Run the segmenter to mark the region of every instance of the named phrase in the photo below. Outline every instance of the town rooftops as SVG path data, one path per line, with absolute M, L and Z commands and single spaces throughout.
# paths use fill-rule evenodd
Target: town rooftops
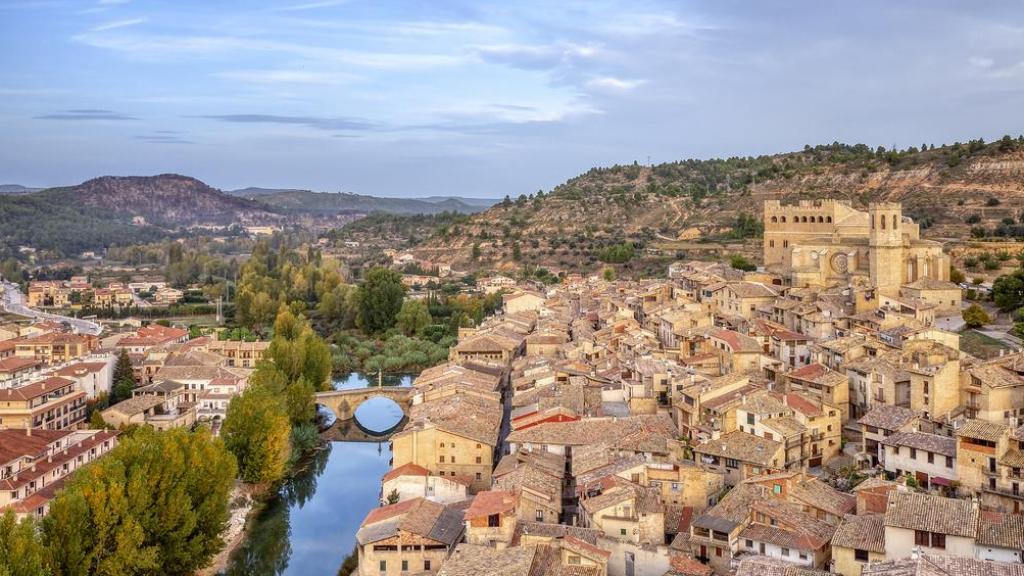
M 885 526 L 914 530 L 926 531 L 956 536 L 972 538 L 978 533 L 979 513 L 971 501 L 949 498 L 927 494 L 901 491 L 891 491 L 889 495 L 888 503 L 884 519 Z
M 461 537 L 463 532 L 463 510 L 455 505 L 447 506 L 419 498 L 373 509 L 364 519 L 357 533 L 357 540 L 361 546 L 396 536 L 399 530 L 410 533 L 450 546 L 454 545 Z
M 812 507 L 824 510 L 837 516 L 841 516 L 852 512 L 856 506 L 856 499 L 854 495 L 839 491 L 822 481 L 812 477 L 797 482 L 791 489 L 789 494 L 790 498 Z
M 779 442 L 739 431 L 734 431 L 723 435 L 717 439 L 711 440 L 695 447 L 694 451 L 699 454 L 704 454 L 751 463 L 764 467 L 773 466 L 773 459 L 783 445 Z
M 16 401 L 28 401 L 51 393 L 56 390 L 70 386 L 75 384 L 75 381 L 56 376 L 51 376 L 41 380 L 20 386 L 0 391 L 0 399 Z
M 744 483 L 738 485 L 728 492 L 717 505 L 696 517 L 692 521 L 692 526 L 729 533 L 747 519 L 752 505 L 756 502 L 767 498 L 767 489 L 762 486 Z
M 846 375 L 832 370 L 819 363 L 813 363 L 806 366 L 799 368 L 788 373 L 787 378 L 811 382 L 825 386 L 832 387 L 846 384 L 848 380 Z
M 926 451 L 952 457 L 956 457 L 956 440 L 951 437 L 922 432 L 899 432 L 886 437 L 883 441 L 883 445 L 896 446 L 906 446 L 914 449 Z
M 884 514 L 866 514 L 860 516 L 850 515 L 845 518 L 838 528 L 832 540 L 832 546 L 837 547 L 866 550 L 881 553 L 885 553 Z
M 31 358 L 7 357 L 9 358 L 0 359 L 0 373 L 4 373 L 11 374 L 19 372 L 31 370 L 41 365 L 41 362 Z
M 1004 548 L 1016 551 L 1024 550 L 1024 515 L 984 511 L 981 514 L 977 539 L 977 544 L 983 546 Z
M 739 563 L 735 576 L 829 576 L 829 572 L 811 569 L 784 560 L 755 555 L 742 558 Z
M 913 421 L 917 416 L 913 411 L 905 407 L 885 405 L 878 405 L 857 421 L 862 425 L 892 431 L 897 430 Z
M 405 476 L 429 476 L 430 474 L 429 470 L 412 462 L 409 462 L 385 473 L 382 478 L 382 482 L 387 482 L 393 479 Z
M 474 497 L 470 506 L 465 512 L 465 518 L 473 518 L 486 517 L 491 515 L 508 513 L 514 511 L 520 501 L 516 494 L 510 491 L 500 490 L 481 491 Z
M 994 442 L 998 442 L 1008 430 L 1007 426 L 976 419 L 967 419 L 961 427 L 956 430 L 956 436 L 961 437 L 972 438 Z
M 1017 563 L 989 561 L 957 556 L 935 555 L 921 555 L 916 558 L 906 558 L 900 560 L 865 564 L 861 572 L 862 576 L 1024 576 L 1024 564 Z
M 762 345 L 756 339 L 733 330 L 723 329 L 713 329 L 708 332 L 711 337 L 721 340 L 727 344 L 734 352 L 759 352 L 763 351 Z

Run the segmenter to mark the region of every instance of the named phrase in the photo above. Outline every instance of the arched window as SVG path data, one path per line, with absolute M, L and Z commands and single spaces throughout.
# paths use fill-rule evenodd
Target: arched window
M 886 219 L 884 215 L 882 215 L 880 219 L 881 230 L 882 229 L 886 229 Z
M 824 222 L 824 218 L 822 216 L 818 216 L 818 220 L 817 218 L 818 223 L 822 223 Z
M 873 229 L 875 228 L 875 218 L 873 214 L 870 218 L 870 228 Z
M 832 218 L 831 216 L 827 216 L 826 218 L 826 222 L 828 223 L 832 223 Z
M 786 217 L 784 216 L 781 217 L 781 222 L 784 223 L 786 223 Z
M 803 216 L 801 220 L 802 223 L 806 223 L 807 221 L 807 217 L 805 216 Z
M 772 216 L 771 221 L 773 223 L 777 223 L 778 221 L 778 217 L 774 216 Z
M 897 219 L 897 217 L 894 213 L 892 216 L 892 227 L 894 230 L 898 228 Z

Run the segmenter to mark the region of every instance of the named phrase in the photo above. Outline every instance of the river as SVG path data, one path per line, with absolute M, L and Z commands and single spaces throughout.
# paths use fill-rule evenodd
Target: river
M 356 532 L 363 517 L 379 503 L 381 478 L 389 469 L 390 453 L 389 442 L 385 440 L 379 443 L 332 442 L 323 450 L 311 457 L 305 468 L 283 486 L 278 496 L 271 501 L 252 522 L 246 539 L 232 555 L 224 574 L 229 576 L 298 575 L 335 575 L 341 564 L 354 548 Z M 362 426 L 371 430 L 388 430 L 402 419 L 402 410 L 390 400 L 380 398 L 366 401 L 357 410 L 356 417 Z M 336 389 L 359 388 L 369 384 L 366 378 L 357 373 L 335 381 Z M 412 376 L 384 376 L 384 385 L 411 386 Z

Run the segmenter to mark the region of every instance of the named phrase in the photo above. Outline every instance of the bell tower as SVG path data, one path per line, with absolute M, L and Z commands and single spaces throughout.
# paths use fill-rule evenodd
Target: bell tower
M 897 296 L 903 281 L 903 249 L 902 212 L 901 203 L 870 203 L 869 208 L 869 254 L 870 276 L 872 284 L 880 295 Z

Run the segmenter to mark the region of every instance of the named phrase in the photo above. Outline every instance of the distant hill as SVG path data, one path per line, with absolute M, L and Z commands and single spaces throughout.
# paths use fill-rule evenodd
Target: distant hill
M 17 194 L 0 194 L 0 253 L 11 254 L 21 245 L 69 256 L 88 250 L 100 250 L 113 244 L 127 244 L 153 241 L 180 233 L 182 228 L 198 224 L 236 224 L 278 222 L 285 218 L 272 209 L 254 201 L 228 195 L 193 178 L 170 174 L 149 177 L 122 177 L 106 176 L 90 180 L 78 185 Z M 134 221 L 136 216 L 144 219 L 144 223 Z
M 278 219 L 273 210 L 259 203 L 224 193 L 194 178 L 175 174 L 165 174 L 154 176 L 107 176 L 96 178 L 75 186 L 49 189 L 38 193 L 52 199 L 100 209 L 124 216 L 141 216 L 148 222 L 164 226 L 181 226 L 197 224 L 224 224 L 268 221 Z
M 343 213 L 365 213 L 382 212 L 394 214 L 434 214 L 446 211 L 466 213 L 478 212 L 492 205 L 493 201 L 481 199 L 467 199 L 455 197 L 437 197 L 429 199 L 397 198 L 379 197 L 349 193 L 331 193 L 292 189 L 247 188 L 230 192 L 236 196 L 256 200 L 267 205 L 288 213 L 303 213 L 317 215 L 323 215 Z
M 889 150 L 837 143 L 804 148 L 800 151 L 755 157 L 678 161 L 651 166 L 635 164 L 592 169 L 539 196 L 532 195 L 497 204 L 453 228 L 443 227 L 413 249 L 422 259 L 469 268 L 541 266 L 559 270 L 599 269 L 613 247 L 628 242 L 674 254 L 699 240 L 737 241 L 752 232 L 736 230 L 741 212 L 760 220 L 765 199 L 788 201 L 827 198 L 845 199 L 861 209 L 874 199 L 902 202 L 905 214 L 920 222 L 925 237 L 962 239 L 984 236 L 1024 236 L 1024 138 L 1006 137 L 990 144 L 979 140 L 922 149 Z
M 0 195 L 10 194 L 11 195 L 26 194 L 42 190 L 42 188 L 33 188 L 15 184 L 0 184 Z

